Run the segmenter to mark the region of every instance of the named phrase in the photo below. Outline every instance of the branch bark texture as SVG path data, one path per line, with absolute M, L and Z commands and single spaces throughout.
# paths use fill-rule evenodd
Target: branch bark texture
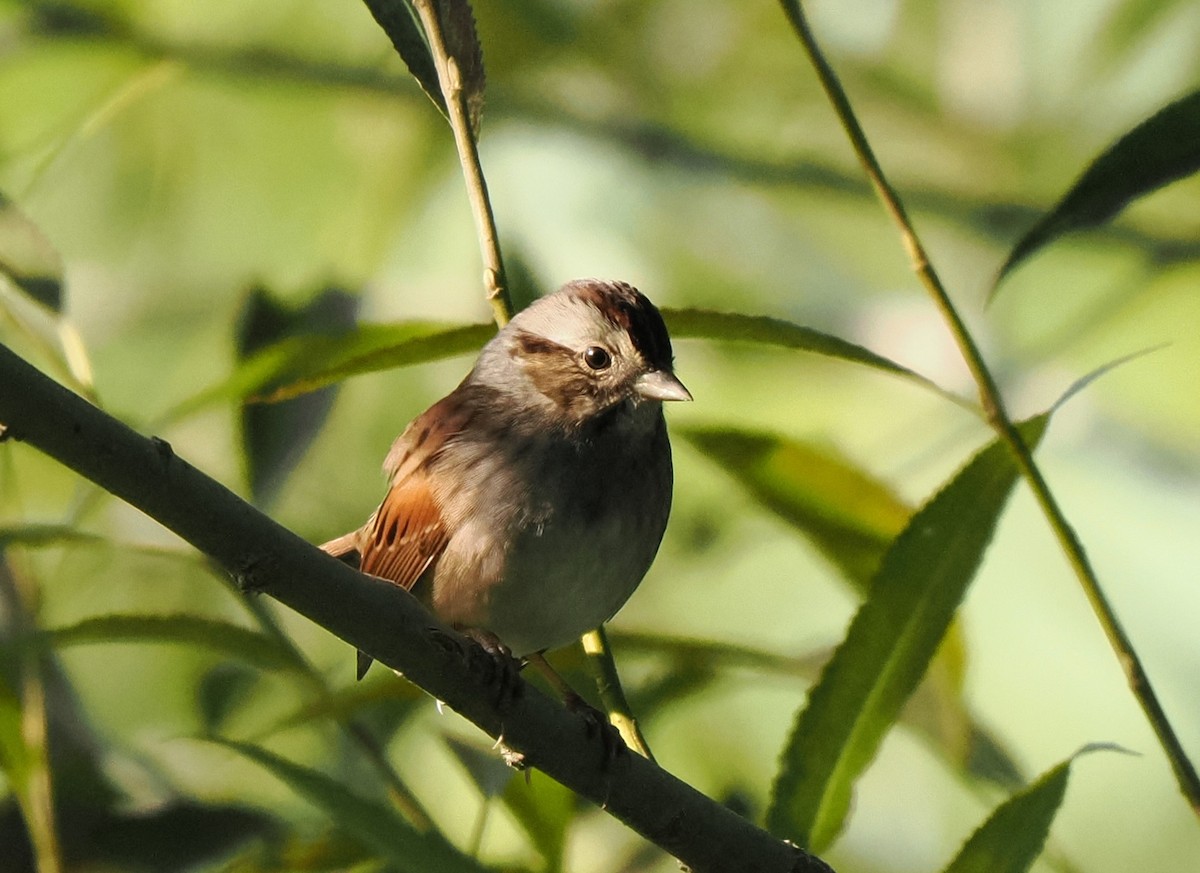
M 352 570 L 278 524 L 179 457 L 163 439 L 144 437 L 47 377 L 0 344 L 0 434 L 36 448 L 150 516 L 226 568 L 246 591 L 265 593 L 391 667 L 524 757 L 524 761 L 590 800 L 699 873 L 830 873 L 825 863 L 772 836 L 640 756 L 626 753 L 605 767 L 602 744 L 585 729 L 584 721 L 530 686 L 501 711 L 476 661 L 487 656 L 438 623 L 405 591 Z

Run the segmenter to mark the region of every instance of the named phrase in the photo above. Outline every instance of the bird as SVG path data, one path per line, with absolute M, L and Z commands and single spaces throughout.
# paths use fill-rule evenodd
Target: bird
M 672 501 L 674 467 L 662 404 L 693 399 L 675 373 L 671 341 L 659 310 L 641 292 L 626 282 L 580 278 L 533 302 L 509 321 L 482 349 L 473 368 L 453 391 L 414 419 L 395 440 L 383 463 L 389 488 L 364 526 L 320 546 L 328 553 L 411 592 L 439 620 L 481 644 L 486 651 L 549 669 L 541 653 L 561 647 L 612 618 L 639 585 L 654 560 L 665 532 Z M 569 702 L 580 699 L 560 680 L 551 682 Z M 372 658 L 359 652 L 358 679 L 364 676 Z

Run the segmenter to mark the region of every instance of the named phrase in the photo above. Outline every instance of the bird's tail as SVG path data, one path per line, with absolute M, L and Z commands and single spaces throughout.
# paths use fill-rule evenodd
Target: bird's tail
M 320 548 L 332 556 L 357 569 L 360 565 L 361 557 L 358 546 L 359 531 L 355 530 L 322 544 Z M 357 654 L 357 677 L 360 681 L 365 675 L 372 662 L 372 658 L 359 650 Z

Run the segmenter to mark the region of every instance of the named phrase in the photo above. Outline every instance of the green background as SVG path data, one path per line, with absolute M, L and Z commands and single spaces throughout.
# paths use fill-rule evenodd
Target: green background
M 62 256 L 66 318 L 82 337 L 101 404 L 238 491 L 249 494 L 236 403 L 218 403 L 160 428 L 172 408 L 228 376 L 236 364 L 235 324 L 255 286 L 296 307 L 330 286 L 360 294 L 362 321 L 486 322 L 477 244 L 449 131 L 360 3 L 327 0 L 0 3 L 0 188 Z M 1137 203 L 1112 226 L 1065 239 L 1019 268 L 985 310 L 989 285 L 1007 250 L 1109 142 L 1200 81 L 1200 9 L 1187 2 L 860 0 L 811 4 L 812 21 L 887 172 L 909 205 L 932 258 L 983 346 L 1017 418 L 1045 410 L 1075 379 L 1125 354 L 1155 348 L 1100 379 L 1058 412 L 1038 456 L 1194 758 L 1200 754 L 1197 539 L 1200 522 L 1200 183 L 1189 178 Z M 580 275 L 625 278 L 660 303 L 775 315 L 856 341 L 970 397 L 974 388 L 945 327 L 915 280 L 893 227 L 874 199 L 791 31 L 774 3 L 479 1 L 475 8 L 489 79 L 481 151 L 507 258 L 543 290 Z M 1043 869 L 1185 871 L 1200 865 L 1200 833 L 1078 587 L 1027 491 L 1019 484 L 963 611 L 966 702 L 1031 778 L 1090 742 L 1115 742 L 1142 755 L 1093 755 L 1078 761 Z M 612 626 L 620 664 L 634 690 L 661 676 L 664 657 L 621 647 L 621 632 L 694 636 L 801 658 L 840 641 L 857 599 L 818 552 L 685 440 L 676 437 L 676 508 L 658 563 Z M 983 424 L 930 391 L 865 368 L 804 354 L 687 339 L 676 343 L 677 369 L 697 402 L 667 410 L 673 426 L 742 424 L 836 450 L 918 506 L 990 436 Z M 115 643 L 64 648 L 61 659 L 101 744 L 105 771 L 144 808 L 169 794 L 262 806 L 317 839 L 327 819 L 249 761 L 191 737 L 202 730 L 197 685 L 222 658 L 200 646 Z M 120 543 L 19 551 L 19 566 L 39 583 L 38 624 L 54 628 L 112 612 L 243 616 L 230 592 L 154 523 L 110 499 L 89 504 L 80 525 Z M 318 542 L 361 524 L 383 492 L 379 465 L 395 432 L 462 378 L 469 356 L 347 380 L 315 442 L 293 465 L 270 513 Z M 724 665 L 702 691 L 640 714 L 660 763 L 700 789 L 762 813 L 779 752 L 809 679 Z M 858 786 L 848 829 L 827 856 L 842 872 L 938 870 L 1002 795 L 950 767 L 924 739 L 900 726 Z M 482 800 L 442 736 L 482 737 L 424 703 L 388 741 L 389 756 L 454 842 L 468 842 Z M 301 700 L 294 685 L 257 676 L 221 733 L 260 741 L 281 754 L 353 780 L 364 770 L 324 722 L 272 729 Z M 71 519 L 89 490 L 52 462 L 21 446 L 0 449 L 0 526 Z M 669 858 L 635 858 L 640 840 L 606 817 L 589 812 L 570 831 L 568 870 L 672 870 Z M 53 319 L 0 283 L 0 339 L 57 376 Z M 281 613 L 282 623 L 335 689 L 353 684 L 352 653 L 320 629 Z M 540 864 L 510 814 L 497 808 L 486 825 L 484 859 Z M 539 773 L 530 788 L 546 804 L 561 802 Z M 377 667 L 368 687 L 397 683 Z

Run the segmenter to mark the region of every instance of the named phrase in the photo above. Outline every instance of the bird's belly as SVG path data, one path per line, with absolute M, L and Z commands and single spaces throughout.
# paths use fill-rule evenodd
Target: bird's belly
M 641 511 L 630 512 L 626 493 L 603 505 L 592 501 L 587 507 L 559 505 L 558 514 L 515 521 L 504 549 L 485 521 L 468 523 L 451 542 L 435 570 L 430 607 L 442 620 L 461 628 L 482 628 L 494 634 L 518 656 L 563 646 L 612 617 L 633 593 L 652 562 L 665 526 L 666 509 L 648 506 L 649 501 L 634 501 Z
M 490 591 L 486 626 L 516 653 L 522 655 L 563 646 L 612 617 L 632 594 L 646 572 L 653 554 L 636 544 L 645 541 L 645 532 L 634 530 L 634 526 L 611 517 L 589 526 L 569 523 L 525 530 L 508 556 L 504 576 Z

